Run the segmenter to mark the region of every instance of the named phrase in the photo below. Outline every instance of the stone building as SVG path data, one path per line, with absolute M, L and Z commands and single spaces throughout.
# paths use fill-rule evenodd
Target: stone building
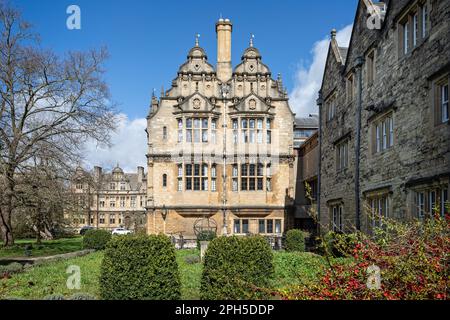
M 134 230 L 141 228 L 145 231 L 146 219 L 146 212 L 145 208 L 146 198 L 146 177 L 143 167 L 138 167 L 136 173 L 125 173 L 118 165 L 109 173 L 103 172 L 102 167 L 95 167 L 93 172 L 88 172 L 80 168 L 78 168 L 72 181 L 72 192 L 75 197 L 75 204 L 74 208 L 67 208 L 65 217 L 71 220 L 73 227 L 78 229 L 87 225 L 93 226 L 97 228 L 111 230 L 118 227 L 123 227 Z
M 318 131 L 316 130 L 307 140 L 303 142 L 299 148 L 296 148 L 296 179 L 295 202 L 294 225 L 295 228 L 309 231 L 313 236 L 317 230 L 317 209 L 318 187 L 318 176 L 319 168 L 318 164 L 319 154 L 319 150 Z
M 318 130 L 319 124 L 319 119 L 318 115 L 309 115 L 309 117 L 296 117 L 294 127 L 294 149 L 299 149 L 302 144 Z
M 148 118 L 148 177 L 147 192 L 148 234 L 163 233 L 190 238 L 195 236 L 194 228 L 206 223 L 220 234 L 249 234 L 280 235 L 289 223 L 288 216 L 293 204 L 295 178 L 293 140 L 294 115 L 289 107 L 287 95 L 280 76 L 274 81 L 270 70 L 262 61 L 261 55 L 251 39 L 249 46 L 243 53 L 241 61 L 233 70 L 231 56 L 232 22 L 222 19 L 216 23 L 217 43 L 217 63 L 215 67 L 209 63 L 204 49 L 200 47 L 197 37 L 195 45 L 188 53 L 187 60 L 179 69 L 170 89 L 159 98 L 153 97 Z
M 430 0 L 397 0 L 384 2 L 359 1 L 349 48 L 341 48 L 336 40 L 336 32 L 332 31 L 324 78 L 318 102 L 320 109 L 320 198 L 319 213 L 322 228 L 345 232 L 359 229 L 370 231 L 372 227 L 382 225 L 382 217 L 402 219 L 424 218 L 437 211 L 443 214 L 448 200 L 450 169 L 450 131 L 448 97 L 448 89 L 450 66 L 450 1 Z

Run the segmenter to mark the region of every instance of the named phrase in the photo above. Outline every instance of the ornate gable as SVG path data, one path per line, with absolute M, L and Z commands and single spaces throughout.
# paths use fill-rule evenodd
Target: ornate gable
M 271 102 L 270 98 L 264 99 L 253 93 L 245 97 L 238 102 L 231 107 L 237 112 L 242 113 L 268 113 L 272 107 L 270 103 Z
M 215 106 L 211 101 L 203 95 L 197 92 L 186 98 L 179 98 L 179 104 L 174 106 L 178 112 L 189 113 L 193 113 L 214 112 Z

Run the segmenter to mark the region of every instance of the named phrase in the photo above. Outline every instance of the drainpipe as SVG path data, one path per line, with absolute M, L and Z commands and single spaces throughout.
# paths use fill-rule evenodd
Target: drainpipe
M 225 237 L 228 233 L 227 228 L 226 212 L 227 198 L 227 192 L 226 183 L 227 175 L 226 177 L 227 154 L 227 147 L 226 145 L 227 141 L 226 137 L 227 133 L 227 120 L 226 116 L 227 110 L 227 100 L 230 88 L 227 84 L 222 84 L 221 88 L 221 92 L 223 100 L 224 105 L 222 114 L 223 128 L 223 179 L 222 177 L 223 183 L 222 187 L 223 197 L 222 199 L 223 203 L 223 231 L 222 233 Z
M 320 211 L 321 205 L 321 169 L 322 147 L 322 111 L 323 99 L 322 92 L 320 89 L 318 98 L 316 102 L 319 108 L 319 128 L 318 135 L 319 149 L 318 170 L 318 184 L 317 205 L 317 220 L 318 222 L 317 227 L 317 231 L 320 235 L 321 209 Z
M 359 232 L 361 229 L 361 220 L 360 215 L 361 215 L 360 192 L 360 158 L 361 136 L 361 123 L 362 101 L 362 67 L 364 63 L 364 57 L 357 57 L 355 60 L 355 68 L 357 80 L 356 113 L 356 133 L 355 156 L 355 208 L 356 212 L 355 223 L 356 228 Z

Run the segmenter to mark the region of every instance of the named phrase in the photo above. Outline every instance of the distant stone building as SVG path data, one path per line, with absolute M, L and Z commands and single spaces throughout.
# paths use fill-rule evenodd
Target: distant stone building
M 296 148 L 297 155 L 296 160 L 296 182 L 295 201 L 294 224 L 295 228 L 308 231 L 312 234 L 315 234 L 317 227 L 316 221 L 317 217 L 318 180 L 319 164 L 318 166 L 319 152 L 318 130 L 317 130 L 298 148 Z
M 425 218 L 435 210 L 444 215 L 445 205 L 449 200 L 450 160 L 450 132 L 448 94 L 450 67 L 450 1 L 424 0 L 397 0 L 385 2 L 359 1 L 349 48 L 341 48 L 336 40 L 336 31 L 332 32 L 325 72 L 319 100 L 320 114 L 320 219 L 322 228 L 345 232 L 360 229 L 366 231 L 382 224 L 382 217 L 402 219 Z M 379 14 L 373 13 L 373 8 L 379 8 Z M 366 4 L 377 7 L 367 8 Z
M 147 192 L 148 234 L 164 233 L 176 236 L 194 237 L 194 230 L 198 224 L 208 224 L 220 234 L 246 234 L 281 235 L 289 224 L 293 205 L 295 177 L 293 139 L 294 115 L 289 107 L 287 94 L 280 77 L 275 81 L 268 67 L 263 63 L 259 50 L 253 46 L 253 38 L 243 54 L 241 63 L 233 69 L 231 59 L 232 22 L 221 19 L 216 25 L 218 45 L 218 55 L 216 68 L 209 63 L 205 51 L 199 46 L 198 37 L 194 47 L 190 50 L 186 61 L 180 68 L 170 90 L 163 92 L 159 100 L 153 96 L 148 121 L 148 177 Z
M 318 130 L 319 124 L 319 119 L 318 115 L 311 115 L 308 117 L 295 117 L 294 134 L 294 148 L 300 148 L 301 145 Z
M 100 167 L 95 167 L 93 172 L 88 172 L 79 167 L 72 181 L 72 191 L 75 198 L 75 207 L 66 209 L 66 218 L 71 220 L 73 227 L 78 228 L 88 225 L 103 229 L 111 230 L 118 227 L 123 227 L 134 230 L 141 228 L 145 231 L 146 219 L 146 212 L 145 208 L 146 198 L 146 182 L 147 178 L 142 167 L 138 167 L 136 173 L 126 173 L 118 166 L 113 169 L 111 173 L 104 173 Z

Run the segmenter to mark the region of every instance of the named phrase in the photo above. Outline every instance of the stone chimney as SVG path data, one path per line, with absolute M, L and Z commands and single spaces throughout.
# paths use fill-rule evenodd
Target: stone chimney
M 144 168 L 139 166 L 140 167 L 137 167 L 138 178 L 138 182 L 141 183 L 143 181 L 144 177 Z
M 232 22 L 228 19 L 221 19 L 216 23 L 217 43 L 218 47 L 217 52 L 217 78 L 222 82 L 226 82 L 231 79 L 232 75 L 231 50 Z
M 102 173 L 102 168 L 98 166 L 95 166 L 94 169 L 94 175 L 96 179 L 99 179 L 101 177 Z

